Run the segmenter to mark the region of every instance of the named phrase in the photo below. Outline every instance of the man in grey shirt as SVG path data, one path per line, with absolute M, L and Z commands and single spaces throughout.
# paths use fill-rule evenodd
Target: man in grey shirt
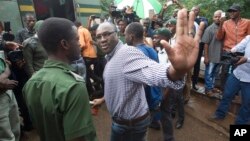
M 205 93 L 209 96 L 213 96 L 215 92 L 218 92 L 218 90 L 214 88 L 215 78 L 219 71 L 220 65 L 220 61 L 222 46 L 222 41 L 216 39 L 216 33 L 219 27 L 222 10 L 216 10 L 218 11 L 214 12 L 213 19 L 214 23 L 207 28 L 206 29 L 203 36 L 201 42 L 205 43 L 204 44 L 204 62 L 206 66 L 205 73 Z
M 106 54 L 107 62 L 103 75 L 105 84 L 104 93 L 104 98 L 94 100 L 94 106 L 101 104 L 105 99 L 107 107 L 111 115 L 113 121 L 110 141 L 119 141 L 123 140 L 130 141 L 145 141 L 147 128 L 150 122 L 149 114 L 149 110 L 146 99 L 144 88 L 144 84 L 151 86 L 170 87 L 170 88 L 179 89 L 184 85 L 183 77 L 194 65 L 198 55 L 198 46 L 202 31 L 202 27 L 204 28 L 204 23 L 201 28 L 194 39 L 191 34 L 193 31 L 194 13 L 190 11 L 189 20 L 187 18 L 187 9 L 183 9 L 178 12 L 177 33 L 176 31 L 177 37 L 176 44 L 172 47 L 165 41 L 161 41 L 168 54 L 171 65 L 167 64 L 160 64 L 150 59 L 138 49 L 132 46 L 124 45 L 118 38 L 116 28 L 113 24 L 105 22 L 99 25 L 96 34 L 96 38 L 98 43 Z

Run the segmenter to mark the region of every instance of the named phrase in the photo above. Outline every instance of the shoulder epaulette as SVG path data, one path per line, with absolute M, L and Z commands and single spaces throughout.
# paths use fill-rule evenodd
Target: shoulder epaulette
M 77 81 L 81 81 L 84 82 L 84 81 L 83 77 L 77 74 L 72 71 L 69 71 L 69 72 Z

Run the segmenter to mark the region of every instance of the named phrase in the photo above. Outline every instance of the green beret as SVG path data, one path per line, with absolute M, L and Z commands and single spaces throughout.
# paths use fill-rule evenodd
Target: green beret
M 170 19 L 165 23 L 171 25 L 176 25 L 177 21 L 175 18 L 172 18 Z
M 40 28 L 43 22 L 43 20 L 40 20 L 36 22 L 34 26 L 35 31 L 36 31 L 37 33 Z
M 164 28 L 160 28 L 156 30 L 155 30 L 154 34 L 156 35 L 160 35 L 168 38 L 169 40 L 171 37 L 171 33 L 169 29 L 162 27 Z

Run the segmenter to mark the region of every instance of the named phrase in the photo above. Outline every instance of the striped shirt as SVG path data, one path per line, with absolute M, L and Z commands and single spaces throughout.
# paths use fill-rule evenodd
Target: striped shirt
M 170 81 L 167 77 L 167 71 L 169 67 L 169 64 L 164 65 L 156 62 L 150 59 L 145 55 L 138 49 L 134 47 L 125 45 L 120 41 L 119 42 L 112 52 L 106 56 L 108 61 L 105 67 L 104 74 L 105 90 L 105 94 L 104 96 L 108 110 L 113 118 L 127 119 L 128 120 L 134 119 L 144 115 L 149 110 L 148 107 L 145 95 L 144 84 L 151 86 L 170 87 L 175 89 L 179 89 L 184 86 L 184 81 Z

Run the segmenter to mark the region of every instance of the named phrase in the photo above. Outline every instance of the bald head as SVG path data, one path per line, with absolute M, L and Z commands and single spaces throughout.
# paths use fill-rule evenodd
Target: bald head
M 107 28 L 111 30 L 109 31 L 116 31 L 117 33 L 117 29 L 115 25 L 109 22 L 103 22 L 105 23 L 102 23 L 98 26 L 97 30 L 101 30 Z
M 220 14 L 224 11 L 220 10 L 218 10 L 213 13 L 215 14 L 213 15 Z

